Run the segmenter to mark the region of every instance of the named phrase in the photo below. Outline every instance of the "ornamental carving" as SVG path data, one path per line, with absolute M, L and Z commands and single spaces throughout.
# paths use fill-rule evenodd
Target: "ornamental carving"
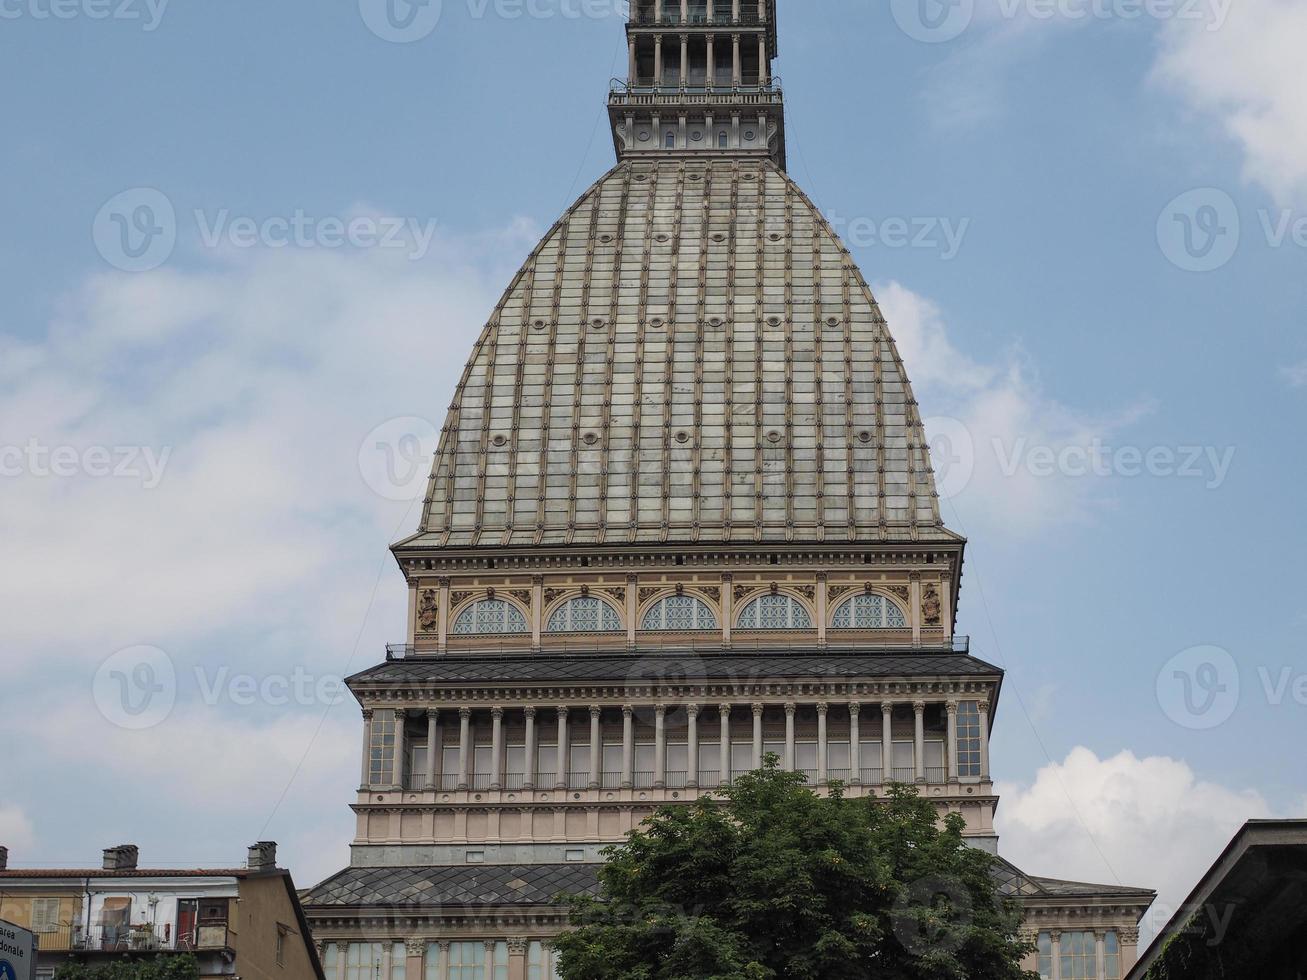
M 439 607 L 436 589 L 426 589 L 422 591 L 418 611 L 418 626 L 420 631 L 426 633 L 434 632 L 438 629 L 439 617 Z
M 734 587 L 733 596 L 737 603 L 741 601 L 750 595 L 757 591 L 756 587 L 742 586 L 738 585 Z
M 626 589 L 621 587 L 602 590 L 605 594 L 614 599 L 620 604 L 624 604 L 626 600 Z
M 700 590 L 703 595 L 709 598 L 715 603 L 720 601 L 721 591 L 719 587 L 705 587 Z
M 532 594 L 530 590 L 512 590 L 509 594 L 530 609 L 532 601 Z
M 451 603 L 456 606 L 468 599 L 472 597 L 473 593 L 470 591 L 455 591 L 451 593 Z
M 543 594 L 546 605 L 550 605 L 565 594 L 567 590 L 551 587 L 545 589 Z
M 828 587 L 828 596 L 831 601 L 835 601 L 852 590 L 853 586 L 849 585 L 836 585 Z
M 922 609 L 924 624 L 929 627 L 938 627 L 942 625 L 942 604 L 939 591 L 936 586 L 932 585 L 926 588 L 922 602 Z
M 642 605 L 654 596 L 658 594 L 661 590 L 657 588 L 642 588 L 639 590 L 638 597 L 639 603 Z
M 407 957 L 419 957 L 424 955 L 426 951 L 426 941 L 422 939 L 409 939 L 405 941 Z
M 795 590 L 798 594 L 810 601 L 814 601 L 816 592 L 815 586 L 809 585 L 795 587 Z
M 888 592 L 897 597 L 906 603 L 910 600 L 910 591 L 908 586 L 891 586 L 887 588 Z

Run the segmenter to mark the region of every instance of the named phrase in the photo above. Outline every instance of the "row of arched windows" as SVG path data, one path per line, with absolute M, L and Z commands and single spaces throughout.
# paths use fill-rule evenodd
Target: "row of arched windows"
M 714 611 L 703 601 L 691 595 L 670 595 L 653 604 L 643 615 L 640 628 L 647 632 L 694 632 L 719 630 L 720 625 Z M 759 596 L 745 605 L 737 617 L 735 629 L 743 631 L 781 631 L 813 629 L 812 618 L 807 608 L 793 596 L 782 593 Z M 545 631 L 551 634 L 582 633 L 619 633 L 624 631 L 618 611 L 610 604 L 595 597 L 579 596 L 566 601 L 551 613 Z M 487 598 L 473 603 L 462 610 L 453 623 L 452 634 L 456 636 L 524 634 L 530 632 L 525 615 L 515 606 L 505 600 Z M 906 629 L 908 624 L 905 611 L 885 596 L 870 593 L 855 596 L 836 607 L 830 626 L 836 630 Z

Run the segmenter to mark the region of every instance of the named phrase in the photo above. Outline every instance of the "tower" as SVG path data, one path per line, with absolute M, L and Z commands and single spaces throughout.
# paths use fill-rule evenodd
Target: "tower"
M 363 761 L 351 866 L 312 890 L 305 903 L 335 980 L 395 979 L 399 957 L 409 979 L 549 977 L 548 939 L 567 925 L 554 897 L 595 887 L 600 856 L 661 805 L 699 800 L 774 753 L 821 792 L 836 779 L 854 796 L 882 797 L 890 782 L 912 782 L 940 811 L 961 813 L 972 844 L 996 852 L 989 736 L 1004 672 L 976 656 L 955 629 L 966 542 L 943 524 L 919 410 L 890 330 L 861 272 L 828 223 L 785 172 L 783 100 L 771 67 L 777 45 L 775 0 L 641 0 L 628 26 L 629 78 L 608 96 L 618 161 L 549 230 L 497 304 L 473 349 L 443 427 L 418 530 L 392 547 L 409 589 L 408 637 L 379 664 L 348 681 L 363 710 Z M 1080 951 L 1093 946 L 1097 979 L 1129 959 L 1129 937 L 1152 893 L 1033 878 L 1003 863 L 1003 889 L 1024 899 L 1051 956 L 1061 961 L 1061 925 Z

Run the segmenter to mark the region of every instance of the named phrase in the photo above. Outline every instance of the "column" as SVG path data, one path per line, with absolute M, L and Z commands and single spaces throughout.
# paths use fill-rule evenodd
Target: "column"
M 722 577 L 722 597 L 721 601 L 723 644 L 726 648 L 731 646 L 731 627 L 733 620 L 733 576 L 725 573 Z
M 817 583 L 815 597 L 817 619 L 818 645 L 825 646 L 827 642 L 827 578 L 824 572 L 817 575 Z
M 882 702 L 882 783 L 887 783 L 891 781 L 893 773 L 892 720 L 893 704 L 888 702 Z
M 688 44 L 689 36 L 686 34 L 680 34 L 680 85 L 683 89 L 688 85 L 689 77 L 689 66 L 688 59 L 689 55 Z
M 731 762 L 730 723 L 731 705 L 723 703 L 719 705 L 720 723 L 719 765 L 721 785 L 727 785 L 731 780 Z
M 924 783 L 926 778 L 925 769 L 924 747 L 925 743 L 924 732 L 924 718 L 925 702 L 918 700 L 913 703 L 915 719 L 914 750 L 915 779 L 917 783 Z
M 448 969 L 450 949 L 450 941 L 439 941 L 437 944 L 437 969 L 436 976 L 442 978 L 448 976 Z
M 403 771 L 406 748 L 405 743 L 405 724 L 407 716 L 405 709 L 395 710 L 395 734 L 393 764 L 393 786 L 397 789 L 404 789 Z
M 433 790 L 437 788 L 436 782 L 437 766 L 441 750 L 441 742 L 438 709 L 427 709 L 428 732 L 427 739 L 427 752 L 425 776 L 427 790 Z
M 922 597 L 921 576 L 919 572 L 912 572 L 910 577 L 909 594 L 909 619 L 912 629 L 914 645 L 920 645 L 922 638 L 922 618 L 921 611 Z
M 689 19 L 689 0 L 680 0 L 680 11 L 681 23 L 684 24 L 688 23 Z
M 638 608 L 638 576 L 631 575 L 627 577 L 626 595 L 627 633 L 628 647 L 633 650 L 637 642 Z M 634 116 L 628 116 L 628 133 L 634 134 Z
M 1126 976 L 1138 961 L 1139 930 L 1135 928 L 1128 928 L 1117 931 L 1120 943 L 1121 975 Z
M 1053 930 L 1050 934 L 1052 949 L 1052 980 L 1061 980 L 1061 930 Z
M 959 778 L 959 770 L 957 756 L 957 724 L 958 702 L 955 700 L 951 700 L 946 703 L 947 721 L 947 743 L 948 765 L 948 777 L 951 782 L 956 782 Z
M 515 938 L 507 939 L 509 957 L 508 970 L 509 980 L 527 980 L 528 966 L 527 962 L 528 942 L 526 938 Z
M 687 743 L 688 756 L 687 779 L 687 788 L 697 788 L 699 780 L 698 771 L 698 715 L 701 707 L 697 704 L 689 704 L 687 708 Z
M 664 70 L 662 40 L 662 35 L 655 35 L 655 87 L 662 87 L 664 80 Z
M 1095 930 L 1094 933 L 1096 944 L 1096 974 L 1097 980 L 1106 980 L 1105 975 L 1106 964 L 1105 935 L 1105 931 L 1101 930 Z
M 405 941 L 406 962 L 405 967 L 405 976 L 423 977 L 423 960 L 426 949 L 426 940 L 418 938 L 411 938 Z
M 636 37 L 632 34 L 628 40 L 628 81 L 630 85 L 635 85 L 638 80 L 637 72 L 638 68 L 636 41 Z
M 987 701 L 981 701 L 978 706 L 979 711 L 980 733 L 981 775 L 982 781 L 987 781 L 991 778 L 989 751 L 989 714 L 990 706 Z
M 336 944 L 337 950 L 337 964 L 336 975 L 334 978 L 328 977 L 327 980 L 346 980 L 347 972 L 347 957 L 348 943 L 341 942 Z M 89 917 L 89 907 L 87 911 Z
M 769 82 L 770 69 L 767 48 L 766 33 L 760 33 L 758 36 L 759 58 L 759 84 L 764 86 Z
M 492 707 L 492 753 L 490 778 L 491 782 L 491 789 L 498 790 L 503 789 L 503 707 Z
M 861 785 L 860 729 L 860 703 L 852 701 L 849 705 L 850 723 L 850 785 Z
M 662 23 L 663 11 L 663 0 L 654 0 L 655 12 L 655 23 Z
M 530 612 L 532 636 L 532 649 L 538 651 L 541 647 L 541 640 L 543 629 L 543 576 L 533 576 L 532 603 Z
M 382 979 L 391 977 L 392 963 L 392 952 L 393 944 L 389 942 L 385 942 L 382 951 L 381 974 Z
M 601 710 L 600 706 L 590 706 L 590 773 L 589 786 L 593 789 L 600 789 L 602 776 Z
M 536 708 L 528 705 L 524 710 L 526 727 L 525 740 L 524 789 L 534 789 L 536 783 L 537 757 L 537 738 L 535 722 L 536 716 Z
M 823 702 L 817 705 L 818 719 L 818 773 L 817 780 L 819 785 L 827 783 L 828 777 L 827 750 L 828 742 L 827 720 L 828 704 Z
M 470 768 L 472 752 L 471 739 L 471 708 L 463 707 L 459 710 L 460 720 L 459 769 L 458 786 L 460 790 L 468 790 L 470 779 Z
M 440 589 L 438 616 L 438 650 L 443 653 L 447 651 L 448 641 L 450 594 L 450 579 L 443 576 L 439 581 Z
M 795 768 L 795 716 L 797 708 L 796 703 L 790 702 L 784 705 L 786 718 L 785 739 L 785 751 L 784 770 L 792 773 Z
M 363 743 L 362 764 L 360 788 L 371 788 L 371 771 L 370 763 L 371 757 L 373 709 L 365 707 L 362 711 L 364 736 Z
M 707 87 L 711 89 L 715 86 L 716 74 L 716 67 L 714 47 L 715 35 L 709 33 L 706 38 Z M 711 130 L 711 125 L 707 128 Z
M 654 788 L 665 788 L 666 782 L 666 742 L 665 721 L 666 705 L 659 704 L 655 706 L 655 759 Z
M 567 707 L 559 706 L 557 710 L 558 728 L 558 755 L 556 781 L 556 789 L 567 789 L 569 785 L 570 755 L 569 711 Z
M 633 789 L 634 777 L 634 755 L 633 706 L 627 705 L 622 707 L 623 719 L 623 754 L 622 789 Z
M 733 74 L 732 72 L 733 85 L 738 88 L 742 83 L 741 39 L 739 34 L 732 34 L 733 54 Z
M 753 769 L 762 769 L 763 761 L 763 723 L 764 705 L 756 702 L 752 705 L 753 727 Z
M 732 5 L 732 14 L 733 22 L 738 23 L 741 18 L 741 9 L 740 0 L 733 0 Z

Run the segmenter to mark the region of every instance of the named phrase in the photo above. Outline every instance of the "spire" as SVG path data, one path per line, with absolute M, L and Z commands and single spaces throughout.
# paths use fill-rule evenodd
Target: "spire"
M 777 55 L 776 0 L 633 0 L 628 28 L 628 79 L 614 81 L 609 98 L 609 110 L 618 160 L 666 156 L 768 158 L 781 169 L 786 168 L 782 87 L 771 68 Z

